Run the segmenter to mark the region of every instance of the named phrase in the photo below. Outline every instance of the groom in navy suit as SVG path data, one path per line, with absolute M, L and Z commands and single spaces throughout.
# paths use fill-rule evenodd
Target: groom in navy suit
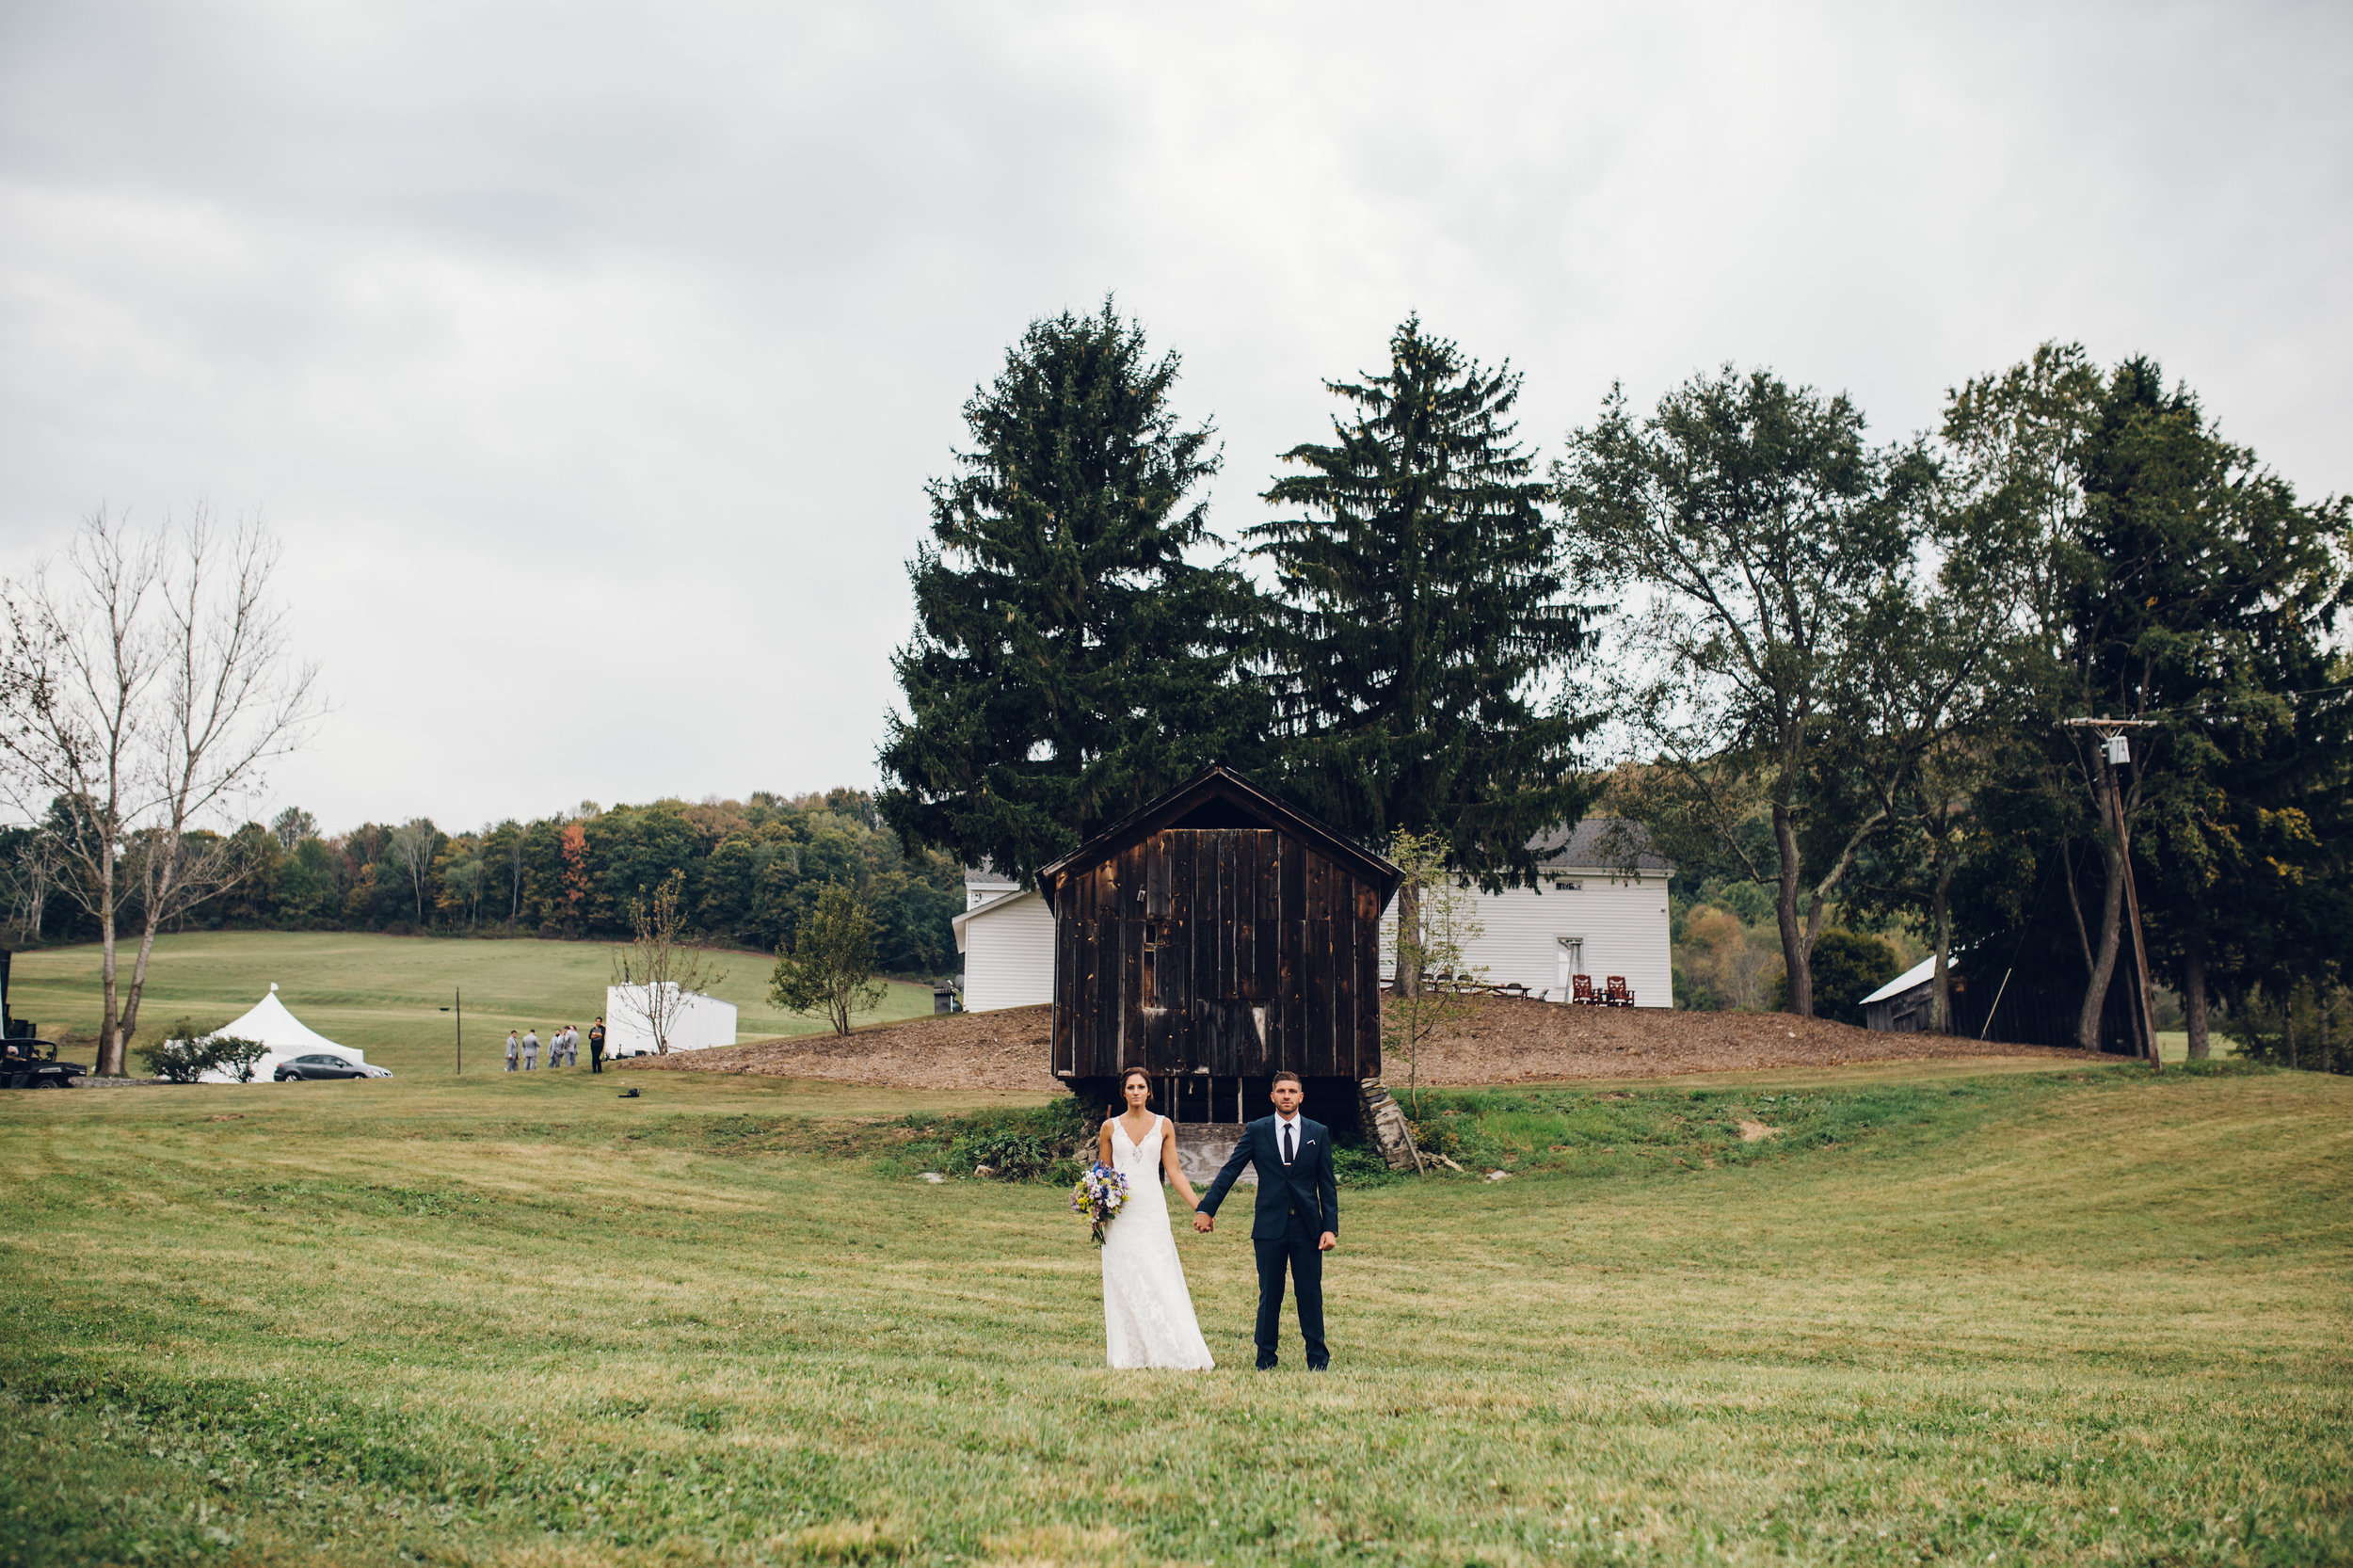
M 1212 1231 L 1216 1210 L 1246 1163 L 1257 1166 L 1259 1192 L 1252 1231 L 1260 1284 L 1256 1336 L 1257 1369 L 1274 1368 L 1286 1267 L 1290 1272 L 1308 1368 L 1321 1371 L 1328 1367 L 1321 1288 L 1322 1254 L 1337 1247 L 1337 1196 L 1329 1129 L 1298 1114 L 1305 1091 L 1297 1075 L 1287 1071 L 1275 1074 L 1271 1094 L 1277 1114 L 1249 1124 L 1231 1156 L 1198 1206 L 1193 1222 L 1197 1232 Z

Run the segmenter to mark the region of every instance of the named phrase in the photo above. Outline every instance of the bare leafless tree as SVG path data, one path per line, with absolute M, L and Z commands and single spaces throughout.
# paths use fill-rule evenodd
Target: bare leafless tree
M 510 924 L 520 921 L 520 891 L 523 882 L 526 844 L 523 831 L 519 824 L 513 824 L 514 829 L 508 840 L 507 851 L 510 889 Z
M 725 971 L 713 966 L 711 953 L 690 944 L 683 905 L 684 873 L 676 871 L 656 888 L 651 900 L 632 899 L 627 905 L 634 935 L 631 944 L 613 950 L 614 984 L 621 988 L 622 1005 L 643 1020 L 654 1040 L 657 1054 L 667 1055 L 672 1031 L 695 994 L 707 993 L 725 979 Z
M 20 848 L 10 872 L 10 889 L 13 897 L 12 922 L 18 929 L 37 940 L 42 936 L 47 901 L 58 890 L 65 867 L 58 840 L 45 830 L 36 829 Z
M 279 550 L 258 520 L 223 532 L 200 506 L 185 524 L 137 529 L 101 511 L 87 520 L 60 563 L 44 562 L 5 590 L 9 665 L 0 685 L 0 790 L 25 817 L 39 818 L 62 800 L 65 887 L 100 924 L 103 994 L 97 1073 L 121 1074 L 156 936 L 163 926 L 244 875 L 247 863 L 221 840 L 191 831 L 262 787 L 264 764 L 302 743 L 322 711 L 314 667 L 293 660 L 282 611 L 269 592 Z M 136 903 L 140 936 L 127 987 L 120 984 L 117 943 L 123 914 Z
M 1418 1118 L 1418 1064 L 1423 1046 L 1435 1034 L 1474 1019 L 1482 1005 L 1486 967 L 1466 964 L 1466 956 L 1485 935 L 1469 896 L 1447 865 L 1450 842 L 1445 833 L 1401 830 L 1392 837 L 1387 855 L 1403 873 L 1400 888 L 1411 888 L 1417 894 L 1410 909 L 1401 898 L 1395 941 L 1393 1000 L 1384 1013 L 1384 1057 L 1403 1062 L 1407 1070 L 1406 1095 L 1410 1116 Z

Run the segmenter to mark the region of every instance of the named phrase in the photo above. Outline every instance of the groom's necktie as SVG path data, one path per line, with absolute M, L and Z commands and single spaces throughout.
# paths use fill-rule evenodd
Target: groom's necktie
M 1285 1124 L 1282 1128 L 1283 1138 L 1282 1155 L 1284 1163 L 1288 1166 L 1293 1163 L 1294 1156 L 1293 1142 L 1293 1130 L 1290 1124 Z

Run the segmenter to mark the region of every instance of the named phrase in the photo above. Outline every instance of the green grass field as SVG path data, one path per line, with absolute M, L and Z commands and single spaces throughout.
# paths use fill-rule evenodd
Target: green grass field
M 585 1075 L 51 1092 L 0 1097 L 0 1163 L 11 1176 L 0 1256 L 0 1446 L 14 1483 L 0 1511 L 0 1562 L 595 1564 L 716 1563 L 2300 1563 L 2353 1561 L 2352 1081 L 2236 1066 L 2190 1072 L 1812 1075 L 1439 1096 L 1424 1108 L 1465 1153 L 1523 1174 L 1352 1185 L 1330 1281 L 1335 1370 L 1251 1372 L 1246 1188 L 1214 1237 L 1179 1240 L 1218 1371 L 1119 1375 L 1103 1370 L 1097 1260 L 1053 1187 L 914 1179 L 985 1115 L 1032 1117 L 1016 1098 L 898 1095 L 777 1080 L 637 1074 L 638 1101 Z M 1784 1129 L 1744 1144 L 1742 1121 Z
M 405 937 L 364 934 L 226 932 L 161 936 L 152 960 L 140 1037 L 148 1040 L 180 1016 L 213 1025 L 241 1015 L 279 983 L 281 1000 L 310 1027 L 399 1074 L 450 1074 L 456 1064 L 453 996 L 463 992 L 467 1070 L 499 1070 L 506 1031 L 535 1026 L 543 1036 L 565 1021 L 585 1029 L 602 1009 L 611 973 L 610 947 L 604 943 Z M 100 1017 L 100 952 L 94 945 L 25 952 L 14 958 L 9 995 L 11 1011 L 40 1025 L 48 1039 L 59 1029 L 94 1036 Z M 740 1041 L 815 1032 L 827 1027 L 822 1019 L 783 1014 L 766 1000 L 774 957 L 742 951 L 720 956 L 727 976 L 713 993 L 737 1006 Z M 929 987 L 893 983 L 883 1006 L 864 1021 L 885 1021 L 931 1012 Z M 126 945 L 119 959 L 126 977 L 133 950 Z

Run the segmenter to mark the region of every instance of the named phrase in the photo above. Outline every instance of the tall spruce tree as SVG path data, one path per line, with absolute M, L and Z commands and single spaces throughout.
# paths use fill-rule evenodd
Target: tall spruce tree
M 1326 385 L 1344 404 L 1330 444 L 1300 444 L 1282 458 L 1309 472 L 1278 479 L 1264 499 L 1299 513 L 1246 530 L 1254 553 L 1273 567 L 1282 602 L 1268 635 L 1284 782 L 1292 794 L 1341 830 L 1373 841 L 1398 831 L 1443 834 L 1451 866 L 1491 888 L 1534 881 L 1533 835 L 1582 816 L 1596 791 L 1578 765 L 1577 744 L 1599 721 L 1562 706 L 1553 680 L 1589 648 L 1591 610 L 1571 600 L 1532 456 L 1512 441 L 1519 376 L 1484 368 L 1409 317 L 1393 336 L 1385 373 Z M 1401 898 L 1400 933 L 1411 930 L 1417 912 Z
M 955 455 L 956 475 L 929 485 L 933 538 L 909 565 L 919 624 L 894 660 L 907 712 L 887 719 L 880 811 L 905 840 L 941 847 L 1020 879 L 1212 760 L 1246 761 L 1265 722 L 1257 687 L 1238 681 L 1238 643 L 1256 619 L 1256 595 L 1237 570 L 1191 559 L 1220 545 L 1192 492 L 1219 467 L 1210 425 L 1184 426 L 1170 405 L 1178 357 L 1149 358 L 1142 326 L 1121 320 L 1110 299 L 1095 316 L 1062 314 L 1032 323 L 993 385 L 977 390 L 963 410 L 975 445 Z

